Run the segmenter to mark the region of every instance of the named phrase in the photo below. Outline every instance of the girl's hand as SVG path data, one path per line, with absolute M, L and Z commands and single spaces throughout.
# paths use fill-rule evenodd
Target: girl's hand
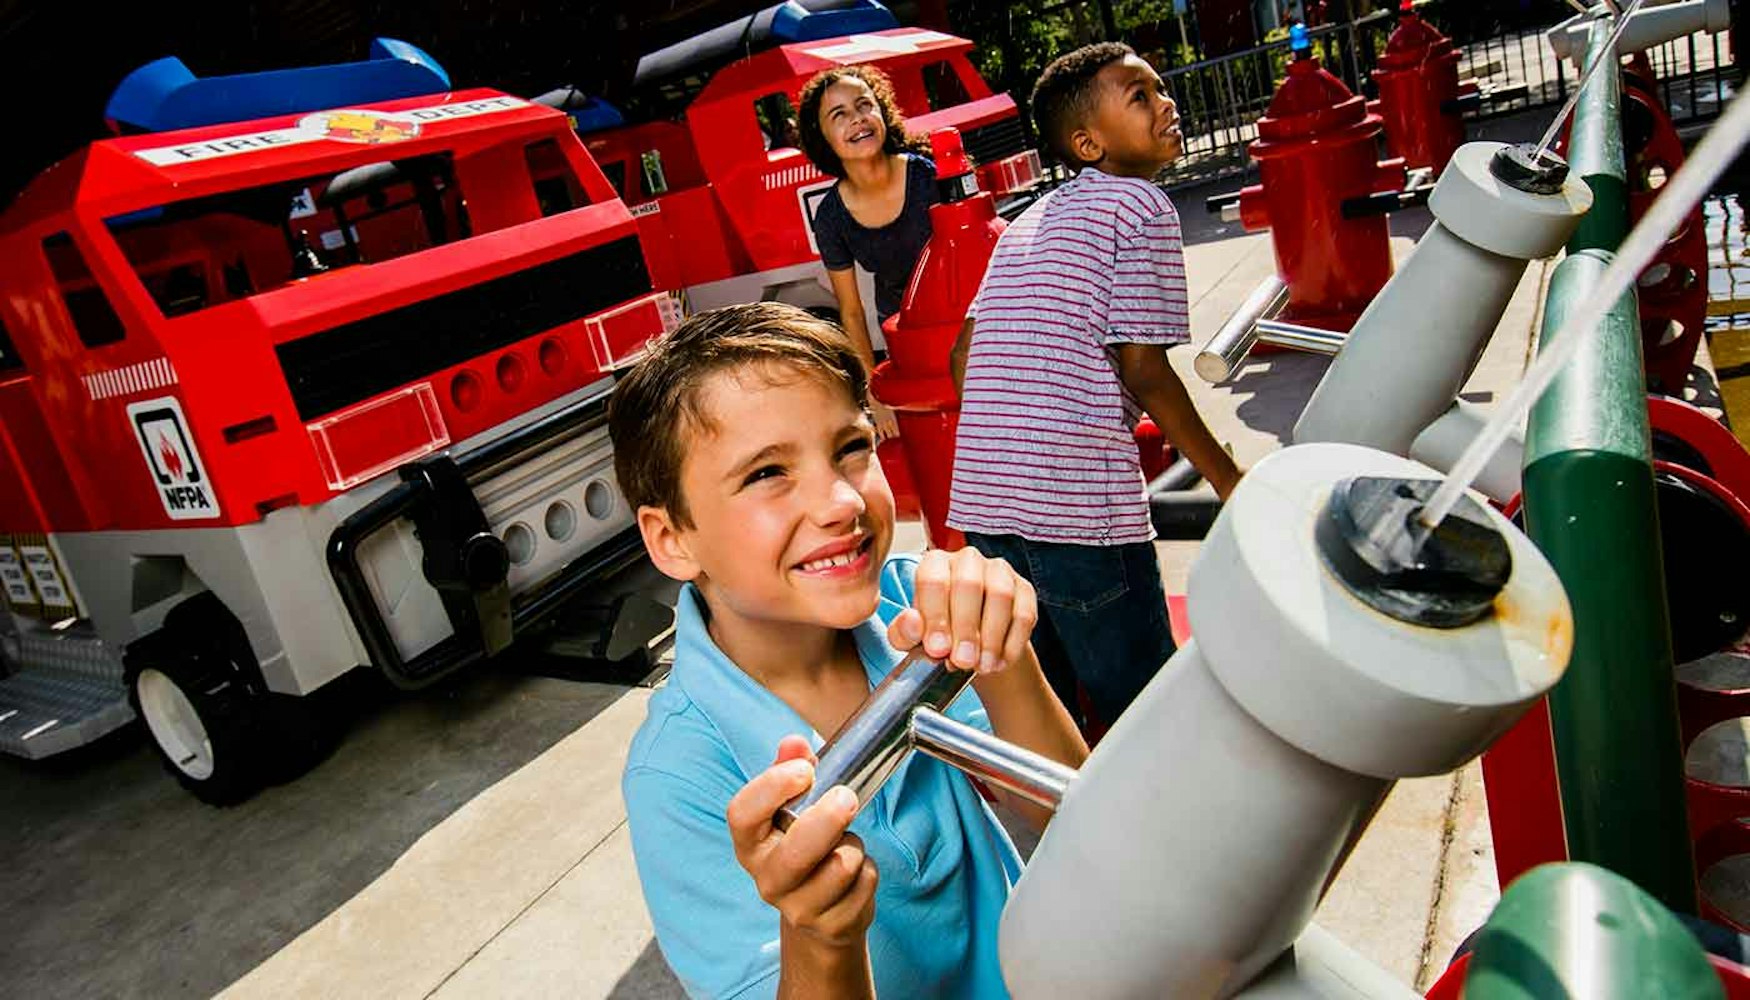
M 896 649 L 908 650 L 921 644 L 927 655 L 944 660 L 953 668 L 990 673 L 1011 665 L 1022 657 L 1038 617 L 1035 588 L 1001 559 L 988 559 L 970 546 L 952 553 L 937 549 L 924 553 L 916 573 L 913 606 L 896 617 L 889 629 L 889 641 Z
M 900 437 L 900 431 L 896 416 L 893 410 L 877 400 L 871 399 L 870 404 L 871 417 L 875 425 L 878 441 L 884 441 Z
M 857 811 L 856 795 L 842 785 L 802 812 L 786 832 L 778 832 L 771 820 L 781 805 L 811 788 L 816 760 L 803 737 L 792 735 L 781 740 L 774 765 L 749 781 L 730 801 L 725 812 L 737 860 L 753 879 L 761 898 L 778 910 L 784 922 L 822 948 L 835 951 L 864 948 L 866 932 L 873 919 L 877 869 L 865 854 L 860 839 L 845 832 Z

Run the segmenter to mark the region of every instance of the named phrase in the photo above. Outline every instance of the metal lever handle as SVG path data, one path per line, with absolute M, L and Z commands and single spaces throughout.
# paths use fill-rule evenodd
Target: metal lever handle
M 1072 768 L 951 719 L 942 714 L 972 680 L 973 672 L 952 670 L 917 649 L 896 666 L 820 750 L 813 787 L 780 808 L 773 821 L 780 830 L 787 830 L 799 815 L 832 788 L 843 783 L 856 794 L 860 809 L 867 804 L 903 761 L 907 752 L 915 748 L 968 773 L 1054 810 L 1077 771 Z
M 779 829 L 787 829 L 800 813 L 837 785 L 843 784 L 855 793 L 860 807 L 872 799 L 911 748 L 911 715 L 919 705 L 944 710 L 971 681 L 972 672 L 954 671 L 924 654 L 920 647 L 895 667 L 856 712 L 841 725 L 819 752 L 813 787 L 780 808 L 773 821 Z

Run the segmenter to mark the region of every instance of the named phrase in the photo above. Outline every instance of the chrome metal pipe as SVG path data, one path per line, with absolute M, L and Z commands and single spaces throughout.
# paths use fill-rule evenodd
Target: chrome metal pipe
M 1347 338 L 1345 333 L 1291 323 L 1264 317 L 1256 323 L 1256 340 L 1261 343 L 1334 357 L 1341 349 Z
M 1193 366 L 1198 375 L 1212 385 L 1229 379 L 1255 343 L 1258 335 L 1256 325 L 1259 320 L 1275 316 L 1287 301 L 1288 288 L 1279 276 L 1273 274 L 1260 282 L 1196 356 Z
M 820 750 L 811 789 L 782 806 L 773 821 L 781 829 L 787 829 L 800 813 L 837 785 L 845 785 L 856 794 L 860 809 L 870 801 L 912 748 L 912 714 L 919 707 L 943 710 L 969 685 L 974 672 L 951 670 L 918 649 L 900 662 Z
M 984 731 L 956 721 L 931 708 L 920 707 L 913 712 L 911 733 L 916 749 L 990 784 L 1010 791 L 1040 805 L 1055 810 L 1076 774 L 1074 769 L 1036 753 L 1014 745 Z

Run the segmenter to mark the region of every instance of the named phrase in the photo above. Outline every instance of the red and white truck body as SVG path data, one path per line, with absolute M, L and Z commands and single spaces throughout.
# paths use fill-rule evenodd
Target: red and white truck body
M 311 692 L 360 665 L 413 688 L 498 651 L 597 576 L 642 552 L 616 483 L 603 413 L 615 370 L 678 320 L 678 305 L 647 259 L 638 224 L 559 112 L 495 91 L 469 89 L 306 114 L 101 140 L 42 174 L 0 218 L 0 487 L 0 572 L 6 597 L 0 749 L 34 758 L 87 741 L 129 719 L 131 699 L 184 784 L 214 800 L 235 796 L 253 778 L 232 767 L 245 749 L 236 718 L 260 727 L 262 705 Z M 218 677 L 230 693 L 194 691 Z

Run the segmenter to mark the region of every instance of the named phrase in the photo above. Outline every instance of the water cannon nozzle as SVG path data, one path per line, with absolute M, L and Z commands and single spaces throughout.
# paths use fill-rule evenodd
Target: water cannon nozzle
M 1314 534 L 1323 563 L 1352 595 L 1374 609 L 1401 622 L 1436 628 L 1458 628 L 1486 617 L 1511 574 L 1512 560 L 1507 540 L 1475 501 L 1466 497 L 1432 530 L 1420 524 L 1419 516 L 1439 485 L 1439 481 L 1357 476 L 1335 484 Z

